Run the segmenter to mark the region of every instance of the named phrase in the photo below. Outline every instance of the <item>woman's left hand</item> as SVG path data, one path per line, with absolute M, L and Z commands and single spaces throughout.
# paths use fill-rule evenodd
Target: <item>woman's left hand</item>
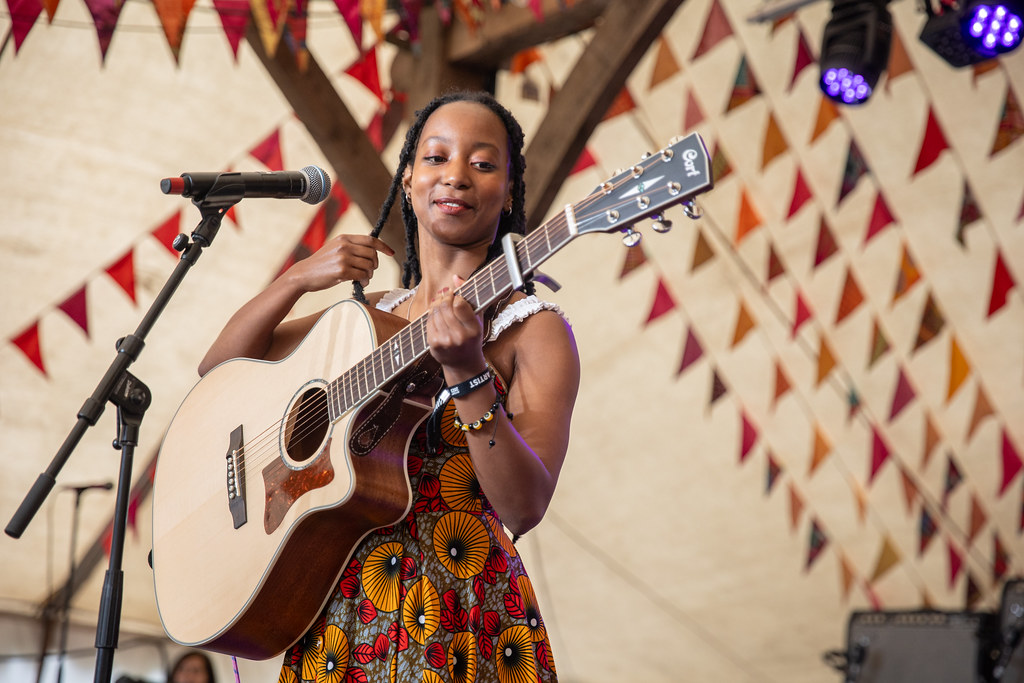
M 466 299 L 453 292 L 466 281 L 453 275 L 454 287 L 441 289 L 432 301 L 426 323 L 427 339 L 431 355 L 444 367 L 446 378 L 450 385 L 477 375 L 487 364 L 482 350 L 483 338 L 483 322 Z

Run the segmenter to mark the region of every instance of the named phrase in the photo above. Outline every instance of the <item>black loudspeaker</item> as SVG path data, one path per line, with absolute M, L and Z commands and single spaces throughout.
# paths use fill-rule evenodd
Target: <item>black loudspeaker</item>
M 926 611 L 853 612 L 849 619 L 845 670 L 847 683 L 974 683 L 988 681 L 992 660 L 992 645 L 999 627 L 995 615 L 990 613 Z
M 999 615 L 998 660 L 994 666 L 992 679 L 1001 683 L 1024 683 L 1024 643 L 1021 636 L 1024 631 L 1024 580 L 1013 580 L 1004 584 Z

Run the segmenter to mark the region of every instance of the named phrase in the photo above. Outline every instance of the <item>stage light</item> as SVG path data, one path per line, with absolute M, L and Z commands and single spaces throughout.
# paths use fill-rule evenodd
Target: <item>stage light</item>
M 881 75 L 888 63 L 892 32 L 892 19 L 887 8 L 887 0 L 834 0 L 830 19 L 825 26 L 819 63 L 820 71 L 819 85 L 823 93 L 831 99 L 840 103 L 850 105 L 861 104 L 869 99 Z
M 929 16 L 918 38 L 952 66 L 961 67 L 987 60 L 1014 49 L 1020 45 L 1024 26 L 1024 0 L 975 0 L 971 2 L 964 2 L 957 6 L 944 6 L 941 13 L 934 11 L 929 3 L 923 3 Z

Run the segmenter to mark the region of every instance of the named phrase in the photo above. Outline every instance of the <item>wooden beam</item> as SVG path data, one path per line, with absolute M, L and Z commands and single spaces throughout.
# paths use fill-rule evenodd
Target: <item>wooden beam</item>
M 246 37 L 249 44 L 327 159 L 347 194 L 372 225 L 377 221 L 381 204 L 386 196 L 392 177 L 370 140 L 355 120 L 331 82 L 310 53 L 306 71 L 300 71 L 290 50 L 282 43 L 272 58 L 266 52 L 255 28 L 251 23 Z M 396 259 L 404 262 L 404 229 L 397 206 L 382 230 L 381 238 L 396 250 Z
M 503 66 L 519 51 L 577 33 L 591 26 L 609 4 L 610 0 L 578 0 L 567 6 L 564 0 L 543 0 L 541 4 L 543 19 L 539 21 L 531 9 L 511 4 L 505 4 L 498 10 L 485 10 L 481 24 L 471 28 L 464 21 L 453 22 L 450 30 L 446 58 L 449 63 L 497 69 Z
M 533 136 L 527 154 L 527 215 L 529 229 L 538 226 L 553 203 L 558 191 L 585 147 L 587 141 L 623 87 L 628 76 L 684 0 L 612 0 L 599 22 L 590 42 L 568 78 L 552 100 L 543 121 Z

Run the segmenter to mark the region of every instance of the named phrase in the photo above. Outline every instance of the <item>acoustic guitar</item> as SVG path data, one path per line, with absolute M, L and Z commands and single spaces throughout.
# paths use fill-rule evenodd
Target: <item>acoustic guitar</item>
M 212 369 L 190 391 L 172 419 L 159 452 L 153 491 L 153 572 L 158 613 L 169 638 L 184 645 L 256 660 L 280 654 L 298 640 L 320 613 L 358 543 L 373 530 L 400 522 L 411 506 L 412 492 L 406 470 L 406 450 L 417 427 L 429 414 L 440 383 L 439 368 L 427 351 L 425 317 L 410 322 L 346 299 L 328 309 L 296 349 L 280 362 L 232 359 Z M 640 238 L 632 226 L 641 219 L 653 217 L 655 230 L 669 224 L 661 215 L 665 208 L 683 203 L 693 218 L 692 197 L 713 187 L 707 150 L 699 135 L 691 134 L 619 173 L 518 241 L 507 240 L 504 256 L 485 265 L 457 291 L 480 312 L 504 297 L 556 252 L 584 233 L 623 231 L 627 245 Z

